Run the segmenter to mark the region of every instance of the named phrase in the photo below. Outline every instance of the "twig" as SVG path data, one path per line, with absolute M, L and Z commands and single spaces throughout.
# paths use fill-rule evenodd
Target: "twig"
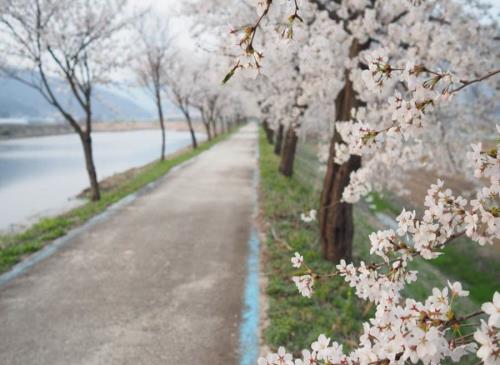
M 460 80 L 460 81 L 463 85 L 449 92 L 449 94 L 452 94 L 461 90 L 468 86 L 472 85 L 472 84 L 480 82 L 485 80 L 495 75 L 500 73 L 500 69 L 497 69 L 479 78 L 473 80 L 467 81 L 469 80 Z

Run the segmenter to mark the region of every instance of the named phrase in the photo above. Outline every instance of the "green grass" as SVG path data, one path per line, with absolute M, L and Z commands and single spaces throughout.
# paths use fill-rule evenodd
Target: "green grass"
M 433 265 L 453 279 L 461 281 L 470 292 L 470 298 L 477 303 L 483 303 L 491 300 L 495 292 L 500 290 L 500 262 L 498 252 L 493 248 L 482 248 L 476 243 L 464 237 L 444 250 L 445 254 L 433 261 Z M 481 250 L 489 250 L 483 254 Z
M 370 308 L 356 299 L 352 290 L 340 279 L 322 281 L 315 283 L 315 293 L 311 299 L 301 297 L 290 278 L 297 273 L 291 266 L 290 259 L 294 251 L 299 251 L 304 257 L 307 263 L 317 272 L 331 272 L 334 268 L 333 264 L 322 259 L 320 253 L 318 227 L 314 224 L 308 225 L 301 222 L 299 218 L 301 212 L 312 209 L 311 202 L 318 202 L 317 192 L 294 179 L 288 179 L 277 173 L 278 160 L 261 131 L 260 140 L 260 165 L 261 181 L 260 202 L 266 223 L 273 228 L 278 237 L 285 240 L 294 250 L 290 251 L 278 241 L 274 240 L 270 230 L 266 242 L 267 253 L 266 272 L 268 280 L 267 293 L 269 300 L 268 316 L 271 324 L 265 330 L 265 342 L 275 349 L 283 344 L 290 350 L 296 353 L 315 340 L 322 333 L 342 341 L 347 349 L 356 343 L 362 321 L 370 312 Z M 355 240 L 362 240 L 363 229 L 356 235 Z
M 169 159 L 151 164 L 130 179 L 103 193 L 100 201 L 87 203 L 66 213 L 56 217 L 42 219 L 36 224 L 22 233 L 0 236 L 0 272 L 5 272 L 27 255 L 37 251 L 53 240 L 64 235 L 70 230 L 84 223 L 97 214 L 102 212 L 108 207 L 130 194 L 135 192 L 166 174 L 174 167 L 200 154 L 227 137 L 227 135 L 215 137 L 212 141 L 203 143 L 195 150 L 190 150 L 173 156 Z
M 369 204 L 370 209 L 375 212 L 380 212 L 388 214 L 395 216 L 398 216 L 401 211 L 395 204 L 384 197 L 384 195 L 378 192 L 371 192 L 364 200 Z

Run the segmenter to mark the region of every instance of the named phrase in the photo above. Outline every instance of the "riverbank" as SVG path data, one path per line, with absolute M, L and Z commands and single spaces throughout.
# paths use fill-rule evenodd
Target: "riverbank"
M 201 143 L 197 150 L 185 149 L 168 157 L 166 161 L 158 161 L 137 169 L 132 173 L 126 172 L 108 180 L 107 188 L 103 190 L 102 199 L 98 202 L 88 202 L 65 213 L 52 218 L 43 218 L 36 224 L 21 233 L 14 234 L 0 235 L 0 272 L 5 272 L 28 255 L 39 250 L 53 240 L 64 235 L 70 230 L 84 223 L 113 204 L 166 174 L 174 167 L 200 154 L 222 140 L 226 139 L 228 134 L 219 136 L 211 141 Z
M 74 131 L 70 125 L 66 123 L 58 124 L 0 124 L 0 141 L 5 140 L 58 135 L 73 134 Z M 104 132 L 116 132 L 159 129 L 159 125 L 157 121 L 146 122 L 120 122 L 108 123 L 98 122 L 93 124 L 93 131 L 97 133 Z M 181 132 L 188 131 L 187 124 L 182 120 L 175 120 L 166 122 L 166 129 L 169 131 L 177 131 Z M 194 123 L 195 130 L 202 133 L 203 129 L 201 123 Z
M 121 172 L 100 180 L 99 184 L 101 193 L 105 194 L 114 191 L 117 187 L 121 186 L 132 179 L 134 179 L 138 176 L 147 172 L 154 168 L 160 162 L 157 160 L 142 166 L 131 168 L 125 171 Z M 166 158 L 168 160 L 174 159 L 187 153 L 192 150 L 191 146 L 182 149 L 174 153 L 167 155 Z M 90 199 L 90 188 L 86 188 L 79 193 L 76 197 L 78 199 Z

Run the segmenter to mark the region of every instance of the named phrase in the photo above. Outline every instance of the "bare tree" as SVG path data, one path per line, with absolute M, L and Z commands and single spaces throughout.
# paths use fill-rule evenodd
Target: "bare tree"
M 166 83 L 166 76 L 165 71 L 167 64 L 172 41 L 172 37 L 170 35 L 168 22 L 156 16 L 152 15 L 145 18 L 147 21 L 141 23 L 139 28 L 140 42 L 142 45 L 139 50 L 140 53 L 136 59 L 137 63 L 134 68 L 139 82 L 142 86 L 148 89 L 154 100 L 157 110 L 162 135 L 161 160 L 165 160 L 166 139 L 165 130 L 165 123 L 163 109 L 163 102 Z
M 108 82 L 111 73 L 120 64 L 121 54 L 118 50 L 117 36 L 128 23 L 122 15 L 128 0 L 5 0 L 3 12 L 0 16 L 0 32 L 4 39 L 2 52 L 7 60 L 0 66 L 2 73 L 37 90 L 50 105 L 57 109 L 78 135 L 83 146 L 86 168 L 90 183 L 92 201 L 100 200 L 100 191 L 93 157 L 92 140 L 92 108 L 93 94 L 96 84 Z M 69 90 L 76 102 L 79 109 L 74 110 L 63 100 L 59 91 L 61 87 Z M 63 82 L 53 79 L 60 78 Z

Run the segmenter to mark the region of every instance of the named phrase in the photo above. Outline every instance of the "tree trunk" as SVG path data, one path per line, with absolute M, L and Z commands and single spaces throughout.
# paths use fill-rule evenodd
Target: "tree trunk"
M 343 142 L 339 134 L 335 133 L 331 141 L 326 174 L 324 180 L 320 201 L 319 221 L 323 256 L 328 260 L 336 263 L 343 259 L 347 261 L 352 260 L 352 243 L 354 231 L 353 216 L 353 208 L 351 204 L 344 203 L 340 203 L 344 189 L 348 184 L 350 180 L 350 174 L 360 168 L 362 159 L 358 156 L 352 156 L 347 163 L 339 165 L 334 162 L 335 156 L 335 143 L 339 143 Z M 351 109 L 363 105 L 356 97 L 351 80 L 349 78 L 349 71 L 346 69 L 344 86 L 336 100 L 336 121 L 346 121 L 351 119 Z M 361 47 L 356 40 L 351 45 L 350 56 L 354 57 L 361 51 Z
M 186 109 L 182 109 L 182 111 L 187 122 L 191 137 L 193 150 L 194 148 L 195 150 L 198 146 L 198 145 L 195 133 L 190 115 L 189 111 Z
M 353 208 L 352 204 L 344 203 L 340 203 L 344 189 L 348 185 L 350 178 L 350 174 L 361 166 L 361 158 L 358 156 L 351 157 L 349 161 L 341 165 L 335 164 L 330 156 L 335 156 L 335 141 L 338 142 L 338 137 L 333 139 L 330 148 L 330 155 L 329 159 L 321 196 L 319 218 L 322 247 L 324 259 L 338 263 L 342 258 L 348 261 L 352 259 L 352 242 L 354 233 L 353 214 Z
M 161 161 L 164 161 L 165 159 L 166 147 L 166 133 L 165 128 L 164 121 L 160 120 L 161 131 L 162 135 L 162 139 L 161 156 Z
M 96 201 L 100 200 L 100 191 L 93 156 L 92 140 L 89 132 L 83 132 L 79 135 L 84 151 L 85 162 L 90 184 L 91 196 L 91 201 Z
M 218 132 L 216 126 L 216 121 L 214 120 L 211 121 L 212 129 L 212 133 L 215 138 L 218 134 Z
M 281 124 L 280 124 L 276 135 L 274 149 L 274 153 L 279 156 L 281 155 L 282 145 L 283 138 L 284 126 Z
M 273 143 L 274 132 L 270 127 L 268 121 L 265 119 L 262 124 L 267 138 L 268 143 L 271 144 Z
M 210 124 L 208 123 L 203 122 L 207 135 L 208 141 L 211 141 L 212 140 L 212 136 L 210 126 Z
M 282 150 L 281 156 L 281 160 L 279 170 L 284 176 L 289 177 L 293 176 L 293 171 L 295 155 L 298 137 L 293 127 L 289 127 L 287 131 Z
M 189 127 L 192 143 L 193 150 L 198 148 L 198 145 L 194 129 L 193 128 L 192 123 L 193 122 L 189 121 Z
M 165 161 L 166 143 L 166 138 L 165 127 L 163 111 L 162 107 L 161 98 L 159 91 L 157 91 L 156 100 L 157 107 L 162 136 L 161 155 L 161 161 Z

